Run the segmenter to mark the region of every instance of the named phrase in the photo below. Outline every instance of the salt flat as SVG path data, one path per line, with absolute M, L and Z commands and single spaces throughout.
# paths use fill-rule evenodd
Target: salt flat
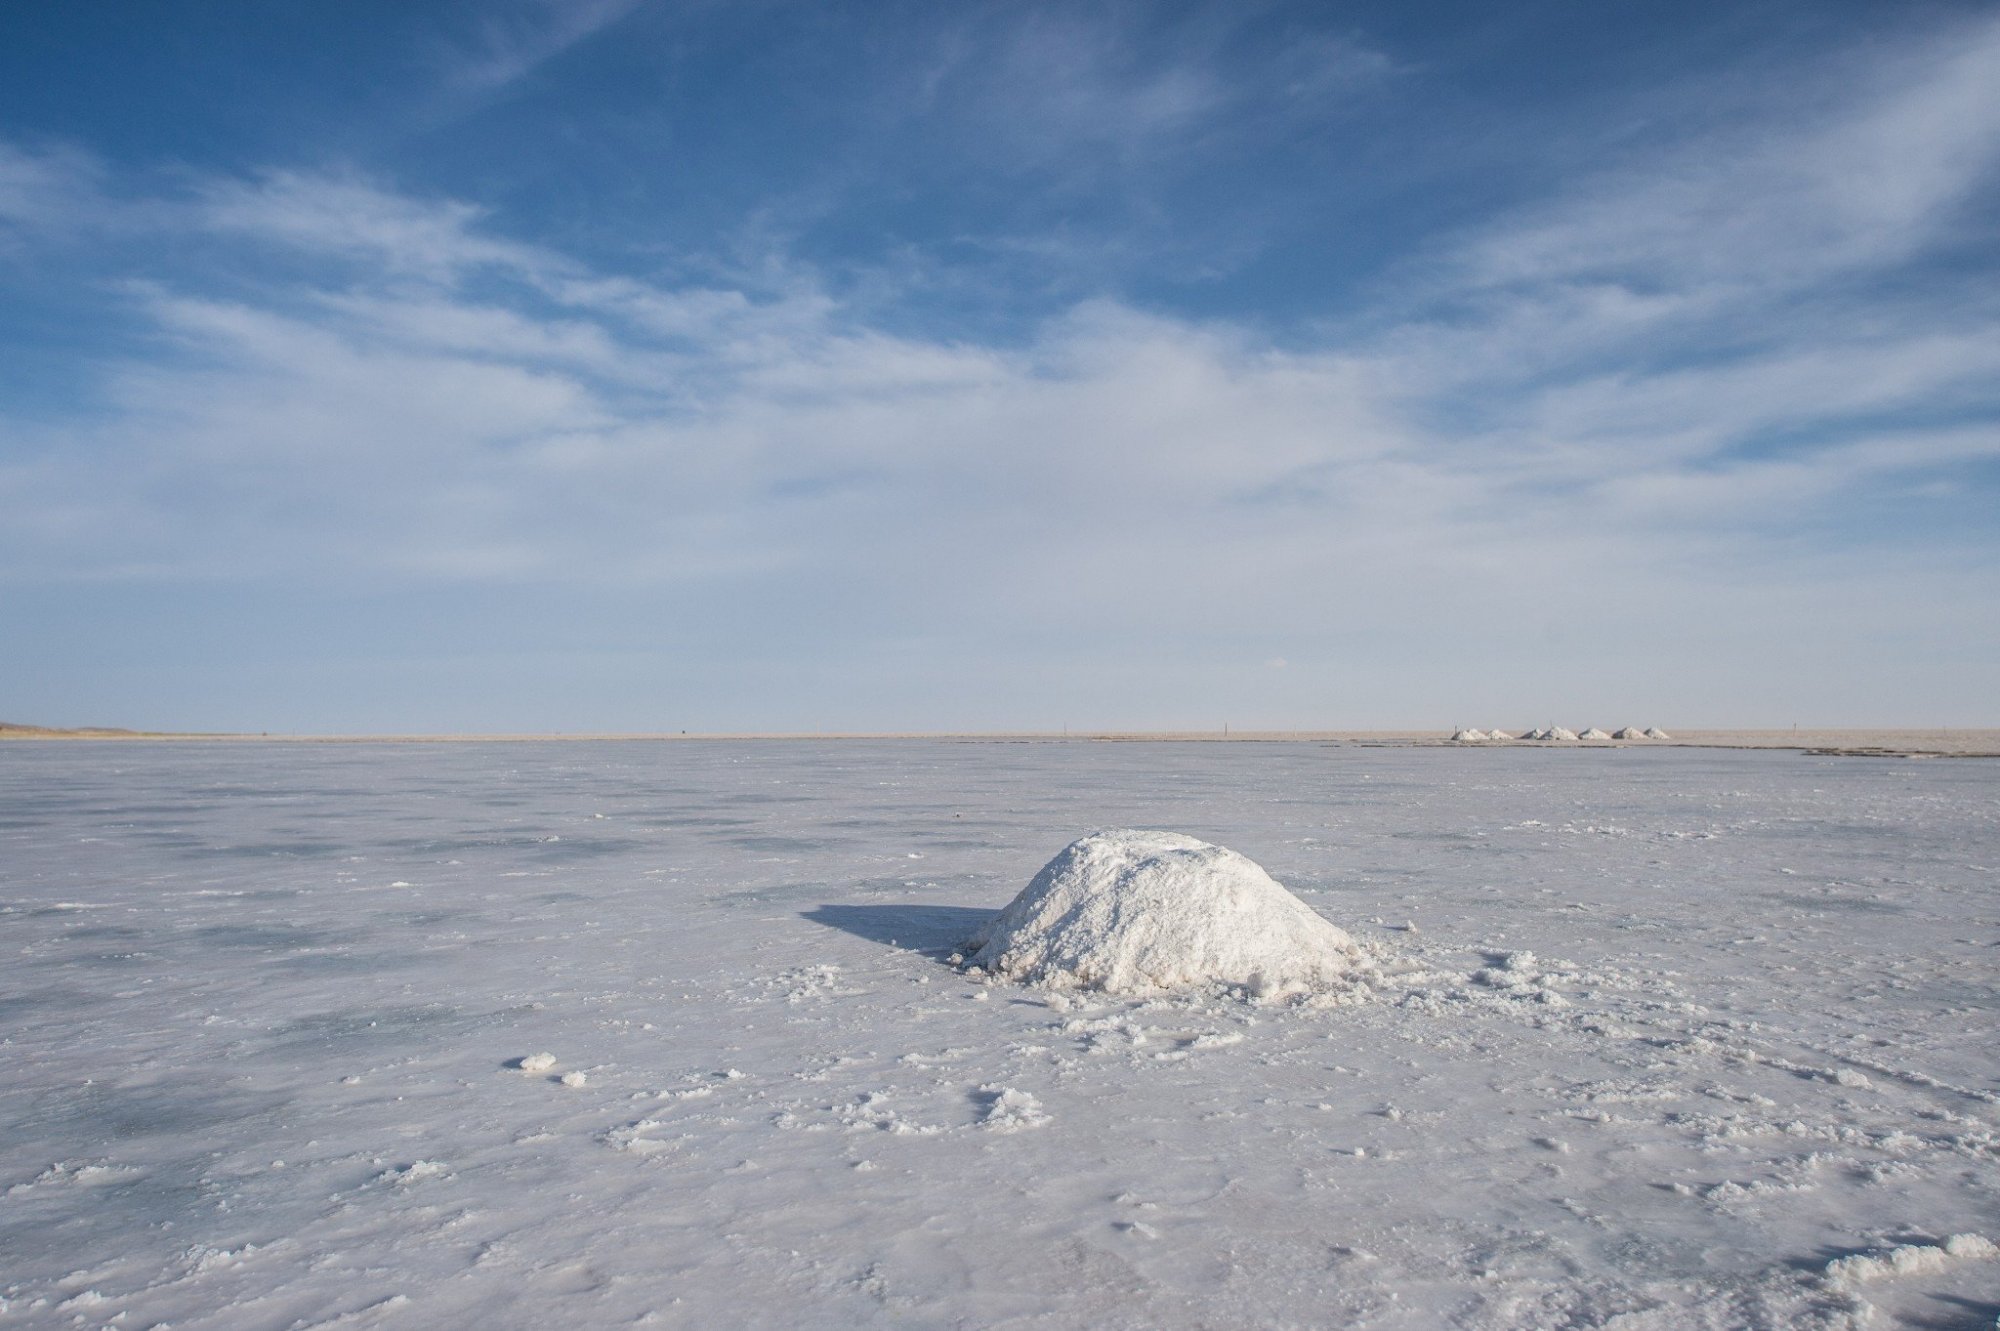
M 1314 744 L 906 742 L 432 744 L 8 743 L 0 762 L 0 1326 L 344 1326 L 1681 1327 L 1991 1326 L 2000 1307 L 2000 1262 L 1973 1235 L 1999 1239 L 2000 765 L 1686 748 L 1364 748 Z M 1377 953 L 1383 980 L 1360 1001 L 1301 1009 L 1216 995 L 1134 1001 L 1054 995 L 962 975 L 946 955 L 1073 836 L 1106 825 L 1173 829 L 1241 851 Z

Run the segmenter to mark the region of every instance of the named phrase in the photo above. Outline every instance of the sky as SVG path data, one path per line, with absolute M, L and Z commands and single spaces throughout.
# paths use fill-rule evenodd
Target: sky
M 134 1 L 0 6 L 0 719 L 46 724 L 275 732 L 828 731 L 1604 726 L 2000 726 L 2000 8 L 1942 0 L 1230 4 L 526 0 L 318 5 Z

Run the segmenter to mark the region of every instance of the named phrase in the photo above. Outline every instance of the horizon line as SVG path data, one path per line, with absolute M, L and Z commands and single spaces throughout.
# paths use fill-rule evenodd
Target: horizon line
M 1332 729 L 1114 729 L 914 731 L 660 731 L 371 732 L 148 731 L 116 727 L 53 727 L 0 722 L 0 740 L 195 742 L 256 743 L 271 742 L 326 743 L 769 742 L 938 741 L 975 742 L 1300 742 L 1376 744 L 1395 747 L 1608 749 L 1613 748 L 1792 748 L 1853 756 L 2000 756 L 2000 727 L 1784 727 L 1677 728 L 1665 739 L 1533 741 L 1509 734 L 1498 740 L 1453 742 L 1451 728 Z

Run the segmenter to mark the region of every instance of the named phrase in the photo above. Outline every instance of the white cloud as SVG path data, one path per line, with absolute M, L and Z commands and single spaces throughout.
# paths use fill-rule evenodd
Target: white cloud
M 252 181 L 229 180 L 213 182 L 202 193 L 196 216 L 202 226 L 317 255 L 344 257 L 374 265 L 378 271 L 450 281 L 473 269 L 495 268 L 529 276 L 557 273 L 567 266 L 533 247 L 490 237 L 479 230 L 482 210 L 456 201 L 418 200 L 395 194 L 359 178 L 319 176 L 279 170 Z

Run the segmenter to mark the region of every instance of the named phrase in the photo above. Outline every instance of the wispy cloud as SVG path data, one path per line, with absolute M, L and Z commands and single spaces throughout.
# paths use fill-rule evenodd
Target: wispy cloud
M 416 200 L 384 190 L 359 178 L 274 172 L 253 181 L 227 180 L 213 182 L 201 191 L 193 220 L 203 227 L 317 255 L 360 260 L 382 273 L 418 275 L 448 281 L 472 269 L 492 266 L 530 275 L 564 266 L 532 247 L 490 237 L 479 229 L 481 209 L 451 200 Z
M 0 140 L 0 245 L 22 243 L 29 238 L 44 239 L 79 225 L 94 212 L 102 187 L 102 169 L 94 159 L 74 148 L 52 147 L 35 151 Z
M 1800 98 L 1818 113 L 1802 121 L 1768 120 L 1721 129 L 1594 176 L 1518 221 L 1482 234 L 1466 247 L 1457 277 L 1483 287 L 1564 282 L 1601 282 L 1701 292 L 1711 284 L 1772 290 L 1907 260 L 1953 225 L 1975 186 L 1987 178 L 2000 151 L 2000 26 L 1987 20 L 1903 51 L 1867 76 L 1870 85 L 1837 97 L 1808 77 Z
M 1379 85 L 1398 68 L 1387 55 L 1354 39 L 1325 32 L 1296 33 L 1282 43 L 1248 38 L 1255 12 L 1208 11 L 1164 26 L 1132 22 L 1138 10 L 1045 6 L 985 13 L 946 28 L 914 83 L 924 113 L 949 112 L 967 126 L 967 141 L 982 154 L 1048 170 L 1066 163 L 1099 170 L 1108 163 L 1138 170 L 1222 149 L 1278 114 L 1323 114 L 1330 102 Z
M 538 67 L 621 20 L 640 7 L 643 0 L 522 0 L 518 3 L 486 12 L 475 36 L 452 60 L 448 81 L 460 89 L 492 91 L 522 79 Z

